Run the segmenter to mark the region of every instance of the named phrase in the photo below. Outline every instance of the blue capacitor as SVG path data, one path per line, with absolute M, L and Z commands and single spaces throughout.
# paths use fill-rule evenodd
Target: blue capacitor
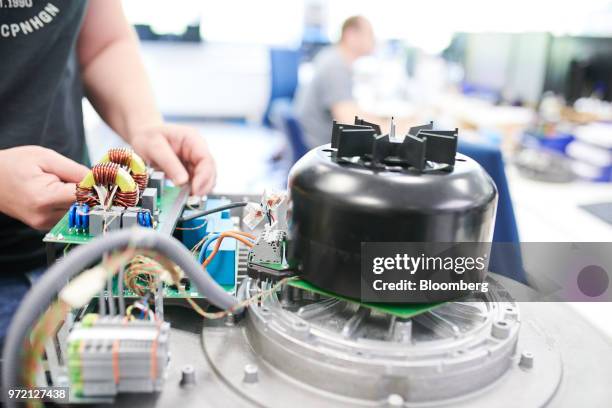
M 75 213 L 75 228 L 79 230 L 82 228 L 82 217 L 80 213 L 81 211 L 81 207 L 79 206 L 77 206 Z
M 77 204 L 72 204 L 68 212 L 68 220 L 69 228 L 73 229 L 76 225 L 76 214 Z
M 147 226 L 151 228 L 153 227 L 153 224 L 151 214 L 152 213 L 148 212 L 146 214 L 146 218 Z
M 143 218 L 144 213 L 142 212 L 138 212 L 137 217 L 137 221 L 138 225 L 143 226 L 145 226 L 144 221 L 144 216 Z
M 83 204 L 81 208 L 82 224 L 81 222 L 82 227 L 84 230 L 88 230 L 89 226 L 89 212 L 90 208 L 88 204 Z

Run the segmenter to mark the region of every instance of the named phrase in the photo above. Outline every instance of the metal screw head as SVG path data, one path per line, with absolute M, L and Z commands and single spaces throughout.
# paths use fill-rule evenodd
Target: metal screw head
M 524 351 L 521 355 L 520 359 L 519 364 L 520 367 L 526 369 L 530 369 L 533 367 L 534 363 L 534 354 L 528 351 Z
M 390 407 L 403 407 L 404 405 L 404 400 L 402 396 L 398 394 L 390 394 L 387 398 L 387 406 Z
M 230 313 L 229 312 L 226 316 L 225 321 L 226 322 L 224 322 L 226 326 L 234 326 L 236 323 L 236 318 L 234 314 Z
M 194 365 L 187 365 L 183 366 L 181 372 L 181 378 L 180 385 L 183 386 L 190 386 L 196 384 L 195 370 L 193 366 Z
M 501 340 L 506 338 L 510 335 L 510 331 L 511 327 L 508 321 L 502 320 L 498 321 L 497 321 L 492 324 L 492 329 L 491 333 L 492 337 L 496 338 Z
M 258 368 L 256 365 L 252 364 L 246 364 L 244 367 L 244 376 L 243 381 L 246 383 L 254 383 L 258 382 Z

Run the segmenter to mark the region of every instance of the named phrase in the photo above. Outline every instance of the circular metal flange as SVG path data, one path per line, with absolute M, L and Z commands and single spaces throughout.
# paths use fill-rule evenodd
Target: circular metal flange
M 401 398 L 406 406 L 437 405 L 492 404 L 489 395 L 514 394 L 524 381 L 537 382 L 539 386 L 530 388 L 529 401 L 539 406 L 549 400 L 558 386 L 561 374 L 561 363 L 557 352 L 530 327 L 522 328 L 518 306 L 494 279 L 489 278 L 491 290 L 486 295 L 444 304 L 411 318 L 400 318 L 377 312 L 356 303 L 321 296 L 288 286 L 249 309 L 246 319 L 230 334 L 224 333 L 224 346 L 241 344 L 242 350 L 249 350 L 245 358 L 219 358 L 218 347 L 222 346 L 213 331 L 204 331 L 205 346 L 209 360 L 216 372 L 239 390 L 243 379 L 229 361 L 245 363 L 257 362 L 261 369 L 257 384 L 249 384 L 249 396 L 267 406 L 283 401 L 282 395 L 290 395 L 321 404 L 326 401 L 331 405 L 388 405 L 388 400 L 397 401 Z M 243 282 L 247 294 L 259 291 L 256 281 L 248 279 Z M 274 399 L 270 401 L 267 389 L 274 389 Z M 526 351 L 530 364 L 520 355 Z

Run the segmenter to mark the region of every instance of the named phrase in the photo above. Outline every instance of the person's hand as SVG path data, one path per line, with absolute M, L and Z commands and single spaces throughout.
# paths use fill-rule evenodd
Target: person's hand
M 145 160 L 164 171 L 175 185 L 183 185 L 191 181 L 192 194 L 203 195 L 211 191 L 215 184 L 216 178 L 216 170 L 215 163 L 205 141 L 193 127 L 170 124 L 162 124 L 143 127 L 131 133 L 129 140 L 135 151 Z
M 36 229 L 43 230 L 50 229 L 65 214 L 71 203 L 75 202 L 75 184 L 81 181 L 88 172 L 87 168 L 49 149 L 37 146 L 21 146 L 0 151 L 0 211 Z

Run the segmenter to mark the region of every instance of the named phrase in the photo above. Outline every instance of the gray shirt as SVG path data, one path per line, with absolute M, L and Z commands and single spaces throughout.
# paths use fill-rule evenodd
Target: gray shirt
M 352 90 L 353 86 L 352 69 L 350 65 L 341 54 L 337 46 L 331 46 L 321 51 L 314 60 L 314 74 L 311 82 L 299 89 L 296 98 L 296 112 L 305 134 L 305 144 L 310 148 L 329 143 L 331 139 L 332 118 L 331 107 L 338 102 L 353 100 Z
M 29 145 L 37 145 L 52 149 L 65 156 L 77 161 L 84 160 L 85 144 L 81 104 L 83 95 L 80 73 L 75 51 L 76 42 L 87 5 L 87 1 L 61 0 L 27 2 L 12 2 L 9 8 L 4 0 L 0 13 L 0 54 L 3 59 L 0 68 L 0 149 Z M 28 271 L 46 265 L 45 249 L 42 240 L 44 233 L 33 229 L 19 221 L 0 213 L 0 269 L 3 273 Z M 32 204 L 24 202 L 24 207 Z

